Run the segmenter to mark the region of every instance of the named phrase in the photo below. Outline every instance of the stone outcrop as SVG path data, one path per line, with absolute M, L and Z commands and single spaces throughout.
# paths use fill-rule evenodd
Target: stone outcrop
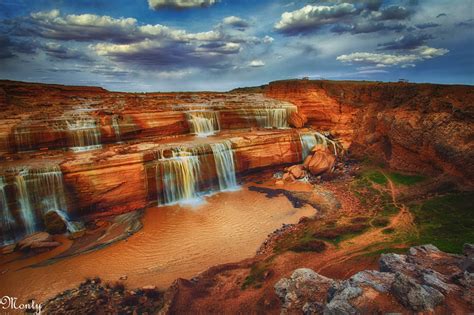
M 328 147 L 321 144 L 316 144 L 312 149 L 309 155 L 305 159 L 302 164 L 293 165 L 293 166 L 286 168 L 284 173 L 282 177 L 282 181 L 293 181 L 299 179 L 303 179 L 310 174 L 314 176 L 318 176 L 327 173 L 331 173 L 335 167 L 336 161 L 336 157 L 333 151 Z
M 289 125 L 295 128 L 302 128 L 307 123 L 308 119 L 305 114 L 298 112 L 292 112 L 289 117 L 288 120 Z
M 473 275 L 462 268 L 469 256 L 468 250 L 473 245 L 466 245 L 465 257 L 442 252 L 432 245 L 411 247 L 407 255 L 389 254 L 382 254 L 380 261 L 380 271 L 368 270 L 359 272 L 347 280 L 338 280 L 330 279 L 320 275 L 309 269 L 298 269 L 294 271 L 290 278 L 283 278 L 275 284 L 275 291 L 282 303 L 282 314 L 302 313 L 307 314 L 349 314 L 382 313 L 392 312 L 399 313 L 432 311 L 447 312 L 458 312 L 474 307 L 472 293 L 474 288 Z
M 333 168 L 336 162 L 336 158 L 334 154 L 328 147 L 321 145 L 316 145 L 312 150 L 310 155 L 305 159 L 304 163 L 304 167 L 308 169 L 311 174 L 315 175 L 319 175 L 326 172 L 330 172 Z
M 275 284 L 275 291 L 282 301 L 282 313 L 290 312 L 293 310 L 301 310 L 305 313 L 319 312 L 323 309 L 323 305 L 317 301 L 324 301 L 328 290 L 336 283 L 335 280 L 327 278 L 316 273 L 312 269 L 302 268 L 294 271 L 289 279 L 283 278 Z
M 26 252 L 31 251 L 36 252 L 40 252 L 47 251 L 60 245 L 62 245 L 58 242 L 54 241 L 52 236 L 48 233 L 44 232 L 40 232 L 29 235 L 17 243 L 16 247 L 21 251 Z
M 61 234 L 66 232 L 67 228 L 66 224 L 61 216 L 55 211 L 49 211 L 43 215 L 43 220 L 45 227 L 46 232 L 50 233 L 51 234 Z
M 463 179 L 467 184 L 471 184 L 474 177 L 474 147 L 472 126 L 474 114 L 474 90 L 473 86 L 372 82 L 287 80 L 272 82 L 264 89 L 266 96 L 288 101 L 298 106 L 299 112 L 307 116 L 309 125 L 318 130 L 327 130 L 341 140 L 343 144 L 353 155 L 366 156 L 386 162 L 390 167 L 408 171 L 444 173 Z
M 101 278 L 95 278 L 84 281 L 79 287 L 68 290 L 45 302 L 42 306 L 42 311 L 46 314 L 70 314 L 74 313 L 91 314 L 156 314 L 162 306 L 163 300 L 163 294 L 153 286 L 147 286 L 133 290 L 126 289 L 122 282 L 110 283 L 102 283 Z

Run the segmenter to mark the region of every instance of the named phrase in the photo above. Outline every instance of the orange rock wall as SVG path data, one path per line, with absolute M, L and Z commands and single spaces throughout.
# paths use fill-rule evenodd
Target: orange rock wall
M 299 110 L 308 116 L 309 124 L 316 129 L 331 131 L 336 137 L 340 137 L 346 147 L 357 156 L 365 156 L 386 162 L 393 168 L 407 171 L 431 173 L 443 173 L 460 178 L 471 185 L 474 177 L 474 86 L 420 84 L 331 81 L 292 80 L 272 82 L 265 89 L 265 96 L 291 102 L 298 106 Z
M 62 163 L 61 167 L 68 196 L 70 212 L 76 215 L 91 215 L 96 216 L 121 213 L 142 208 L 156 201 L 156 194 L 155 159 L 152 151 L 117 154 L 112 152 L 104 152 L 90 160 L 78 159 Z M 257 135 L 247 136 L 237 136 L 230 139 L 234 152 L 236 173 L 241 174 L 267 167 L 301 162 L 301 146 L 297 132 L 293 130 L 278 132 L 261 132 Z M 205 152 L 201 158 L 202 180 L 202 186 L 207 188 L 212 181 L 216 182 L 216 175 L 211 148 L 209 152 Z

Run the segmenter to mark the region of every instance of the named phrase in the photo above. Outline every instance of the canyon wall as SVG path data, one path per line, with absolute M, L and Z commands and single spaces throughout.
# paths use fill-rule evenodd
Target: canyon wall
M 442 172 L 462 179 L 466 184 L 473 185 L 474 171 L 474 86 L 423 84 L 334 81 L 287 80 L 269 83 L 264 92 L 265 96 L 288 101 L 298 106 L 299 111 L 307 115 L 309 124 L 315 129 L 331 131 L 336 137 L 341 139 L 346 148 L 354 155 L 374 159 L 385 162 L 392 168 L 414 172 L 438 174 Z
M 165 205 L 198 197 L 203 193 L 228 190 L 229 183 L 222 184 L 222 179 L 235 184 L 235 176 L 269 167 L 301 162 L 308 135 L 312 144 L 317 142 L 315 130 L 325 131 L 343 144 L 353 156 L 385 162 L 396 169 L 425 174 L 441 174 L 458 179 L 468 187 L 473 185 L 474 171 L 473 117 L 474 89 L 470 86 L 450 86 L 423 84 L 291 80 L 272 82 L 261 91 L 243 89 L 226 93 L 117 93 L 94 87 L 74 87 L 5 81 L 0 81 L 0 207 L 2 214 L 2 229 L 28 231 L 36 229 L 45 211 L 62 206 L 74 218 L 92 217 L 127 212 L 153 205 Z M 306 128 L 290 128 L 289 118 L 297 111 L 307 117 Z

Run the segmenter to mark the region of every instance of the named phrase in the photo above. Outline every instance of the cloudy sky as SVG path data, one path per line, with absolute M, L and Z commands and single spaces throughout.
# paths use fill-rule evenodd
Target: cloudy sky
M 140 91 L 226 90 L 242 86 L 260 85 L 275 80 L 307 76 L 312 78 L 396 81 L 401 78 L 416 82 L 459 83 L 474 84 L 474 0 L 386 0 L 292 0 L 70 0 L 0 0 L 0 79 L 83 85 L 99 85 L 111 90 Z

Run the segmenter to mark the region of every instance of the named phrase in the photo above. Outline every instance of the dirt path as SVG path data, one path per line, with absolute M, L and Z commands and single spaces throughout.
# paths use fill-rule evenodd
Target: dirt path
M 395 229 L 397 231 L 418 233 L 412 214 L 404 204 L 399 204 L 397 201 L 398 190 L 391 180 L 386 176 L 388 182 L 388 186 L 394 206 L 399 209 L 398 213 L 394 216 L 390 218 L 390 222 L 387 226 L 374 229 L 362 234 L 341 242 L 336 246 L 326 252 L 323 258 L 324 262 L 321 268 L 315 271 L 320 272 L 335 265 L 339 265 L 356 257 L 372 251 L 376 248 L 370 248 L 371 244 L 375 246 L 378 243 L 383 243 L 390 242 L 392 237 L 389 235 L 383 234 L 382 230 L 389 228 Z

